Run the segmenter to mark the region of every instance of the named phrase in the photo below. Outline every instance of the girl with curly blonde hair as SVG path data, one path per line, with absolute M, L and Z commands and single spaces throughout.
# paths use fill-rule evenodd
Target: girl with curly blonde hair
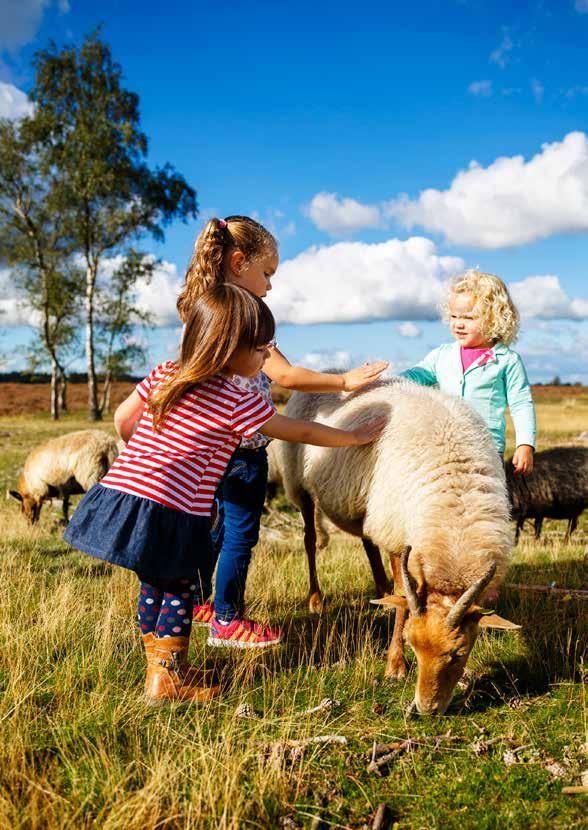
M 536 430 L 534 405 L 524 365 L 520 355 L 509 347 L 518 336 L 519 315 L 503 281 L 497 276 L 472 269 L 456 277 L 451 285 L 443 307 L 444 317 L 456 342 L 442 345 L 432 351 L 416 366 L 403 372 L 402 376 L 422 385 L 438 385 L 442 391 L 464 398 L 477 410 L 487 424 L 500 453 L 504 454 L 506 424 L 504 413 L 508 405 L 514 425 L 516 436 L 516 448 L 513 458 L 515 473 L 528 475 L 532 472 Z
M 218 557 L 213 606 L 209 599 L 212 589 L 210 581 L 199 585 L 194 610 L 194 624 L 211 627 L 209 645 L 248 649 L 277 645 L 282 638 L 281 630 L 254 622 L 245 616 L 244 599 L 246 580 L 253 549 L 257 543 L 266 490 L 268 466 L 266 448 L 269 438 L 259 431 L 242 439 L 217 490 L 216 501 L 218 512 L 213 527 L 214 552 Z M 207 289 L 222 283 L 238 285 L 262 299 L 270 291 L 279 260 L 277 242 L 271 233 L 258 222 L 247 216 L 232 215 L 223 219 L 212 218 L 198 236 L 178 304 L 179 313 L 184 322 L 197 298 Z M 253 376 L 232 375 L 231 382 L 249 392 L 256 392 L 271 404 L 270 381 L 292 390 L 328 392 L 357 390 L 377 379 L 388 364 L 381 362 L 356 368 L 342 374 L 326 374 L 291 365 L 273 340 L 268 346 L 269 356 L 262 370 Z

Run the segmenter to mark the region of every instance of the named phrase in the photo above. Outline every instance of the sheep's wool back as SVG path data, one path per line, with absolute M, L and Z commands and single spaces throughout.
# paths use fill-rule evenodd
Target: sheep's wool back
M 286 411 L 289 416 L 309 419 L 313 418 L 329 425 L 350 428 L 380 413 L 388 416 L 388 425 L 378 442 L 366 447 L 331 449 L 281 444 L 277 450 L 288 495 L 296 502 L 300 487 L 310 492 L 330 519 L 341 528 L 370 538 L 384 552 L 399 553 L 406 544 L 411 545 L 410 570 L 419 582 L 425 581 L 428 588 L 446 594 L 458 594 L 487 572 L 490 563 L 497 562 L 497 573 L 490 588 L 503 580 L 512 548 L 509 506 L 502 462 L 490 434 L 480 416 L 462 400 L 403 380 L 384 381 L 362 392 L 349 395 L 293 395 Z
M 32 450 L 26 460 L 21 477 L 21 487 L 32 496 L 39 497 L 46 495 L 49 486 L 57 486 L 65 484 L 68 480 L 73 478 L 86 490 L 102 478 L 118 454 L 116 442 L 111 436 L 101 430 L 88 429 L 68 433 L 49 440 Z

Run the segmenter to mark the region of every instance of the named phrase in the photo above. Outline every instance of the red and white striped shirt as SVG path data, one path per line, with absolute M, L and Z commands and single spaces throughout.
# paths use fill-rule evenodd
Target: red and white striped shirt
M 196 515 L 210 515 L 215 492 L 218 484 L 241 438 L 253 435 L 277 410 L 257 393 L 248 392 L 219 376 L 214 376 L 185 394 L 169 412 L 159 432 L 154 431 L 151 412 L 145 407 L 136 431 L 101 482 L 103 486 L 152 500 L 170 508 Z M 146 402 L 150 392 L 176 369 L 175 364 L 169 361 L 157 366 L 135 389 Z

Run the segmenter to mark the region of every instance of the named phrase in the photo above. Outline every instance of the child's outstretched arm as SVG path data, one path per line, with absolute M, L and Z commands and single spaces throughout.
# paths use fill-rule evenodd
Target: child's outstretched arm
M 114 415 L 114 423 L 118 434 L 125 443 L 128 443 L 134 432 L 143 412 L 145 404 L 138 392 L 135 389 L 117 408 Z
M 432 386 L 438 384 L 436 368 L 439 349 L 435 349 L 426 355 L 424 359 L 414 366 L 400 373 L 399 376 L 410 380 L 420 385 L 427 386 Z
M 270 347 L 270 356 L 263 366 L 264 373 L 273 381 L 288 389 L 306 392 L 321 392 L 354 391 L 362 388 L 377 380 L 389 364 L 385 361 L 380 361 L 362 366 L 340 374 L 321 373 L 290 364 L 286 357 L 275 347 Z
M 331 447 L 357 446 L 370 443 L 377 439 L 385 427 L 388 420 L 383 416 L 376 417 L 353 429 L 349 430 L 334 428 L 312 421 L 299 420 L 276 414 L 263 424 L 263 426 L 258 430 L 269 437 L 297 443 L 304 443 L 318 446 Z
M 533 454 L 535 445 L 536 427 L 536 421 L 535 410 L 531 390 L 522 360 L 518 354 L 513 353 L 505 371 L 506 391 L 506 397 L 515 430 L 516 442 L 516 448 L 513 458 L 513 466 L 516 474 L 529 475 L 533 469 Z

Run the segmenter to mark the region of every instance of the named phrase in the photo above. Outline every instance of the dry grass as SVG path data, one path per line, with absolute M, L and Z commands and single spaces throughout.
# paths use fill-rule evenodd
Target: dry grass
M 383 660 L 393 618 L 367 603 L 373 591 L 365 554 L 357 543 L 338 534 L 319 559 L 319 570 L 329 607 L 319 619 L 306 612 L 307 578 L 301 540 L 295 534 L 280 542 L 262 541 L 256 554 L 248 586 L 249 607 L 261 619 L 286 625 L 286 646 L 267 654 L 224 654 L 205 648 L 202 630 L 193 633 L 193 660 L 214 666 L 220 675 L 224 694 L 208 705 L 146 711 L 141 700 L 144 660 L 133 620 L 136 589 L 135 576 L 72 551 L 61 542 L 57 507 L 45 509 L 38 529 L 25 526 L 11 502 L 0 506 L 0 746 L 0 828 L 98 828 L 134 830 L 224 828 L 264 828 L 313 826 L 355 828 L 370 826 L 378 803 L 388 803 L 390 824 L 402 828 L 579 828 L 585 825 L 585 802 L 561 795 L 562 784 L 574 784 L 588 760 L 582 753 L 588 717 L 583 663 L 587 620 L 582 602 L 504 589 L 498 611 L 524 624 L 522 635 L 483 634 L 472 655 L 470 680 L 444 718 L 407 720 L 403 714 L 414 688 L 414 665 L 405 684 L 388 685 L 383 679 Z M 549 522 L 544 543 L 537 545 L 523 535 L 508 581 L 586 587 L 586 516 L 573 545 L 563 547 L 560 526 Z M 7 482 L 31 445 L 57 429 L 48 420 L 3 418 L 0 431 L 9 437 L 0 465 Z M 366 772 L 373 743 L 438 735 L 450 729 L 458 741 L 408 752 L 378 778 Z M 578 426 L 565 408 L 539 414 L 547 438 L 577 435 Z M 347 745 L 312 745 L 292 759 L 283 742 L 324 734 L 346 737 Z M 338 708 L 313 715 L 301 714 L 326 696 L 342 702 Z M 235 710 L 247 702 L 259 717 L 242 720 Z M 517 764 L 506 766 L 503 754 L 522 745 Z M 547 767 L 552 760 L 562 765 L 564 778 L 555 780 Z M 480 739 L 495 741 L 485 753 L 478 754 Z M 85 426 L 79 419 L 70 418 L 67 429 Z

